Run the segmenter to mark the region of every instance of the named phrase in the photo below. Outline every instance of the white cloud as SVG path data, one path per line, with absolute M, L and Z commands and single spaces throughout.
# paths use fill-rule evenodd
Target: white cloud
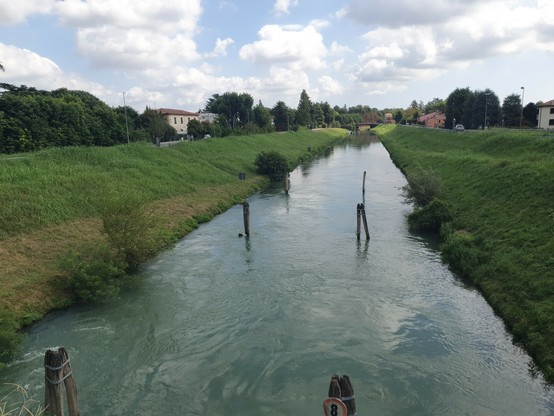
M 336 80 L 329 76 L 320 76 L 318 80 L 320 87 L 321 92 L 326 95 L 339 95 L 343 93 L 344 89 L 342 85 Z
M 206 56 L 212 58 L 222 56 L 227 56 L 227 49 L 230 45 L 234 44 L 234 40 L 230 38 L 225 38 L 227 39 L 222 40 L 219 38 L 217 38 L 215 47 L 214 47 L 213 51 L 207 54 Z
M 265 25 L 258 33 L 259 40 L 253 43 L 245 45 L 241 48 L 239 54 L 241 59 L 260 64 L 276 64 L 285 65 L 291 68 L 300 70 L 309 69 L 319 69 L 324 67 L 325 63 L 323 59 L 327 54 L 327 50 L 323 42 L 323 37 L 312 26 L 308 26 L 300 30 L 286 29 L 276 25 Z
M 84 57 L 90 60 L 92 67 L 116 67 L 127 68 L 131 67 L 160 66 L 165 67 L 183 62 L 190 62 L 199 58 L 193 37 L 198 30 L 198 23 L 202 10 L 200 0 L 166 0 L 162 2 L 155 0 L 121 0 L 117 2 L 109 0 L 64 0 L 57 3 L 56 10 L 63 24 L 77 28 L 77 50 Z
M 276 0 L 274 6 L 274 10 L 277 16 L 278 15 L 284 14 L 288 14 L 290 13 L 289 8 L 294 6 L 298 6 L 299 0 Z
M 0 79 L 4 82 L 11 82 L 16 79 L 23 83 L 31 82 L 31 85 L 41 88 L 47 85 L 35 85 L 35 80 L 40 81 L 44 79 L 49 80 L 44 83 L 61 78 L 62 72 L 58 65 L 49 59 L 41 56 L 36 53 L 26 49 L 17 48 L 17 47 L 0 43 L 0 55 L 2 58 L 2 64 L 5 68 L 5 72 L 0 72 Z
M 55 0 L 18 0 L 16 1 L 4 0 L 0 2 L 0 24 L 10 25 L 20 23 L 26 20 L 26 18 L 32 15 L 48 13 L 52 10 Z
M 0 43 L 0 54 L 5 71 L 0 73 L 0 82 L 11 83 L 17 85 L 25 85 L 32 86 L 38 89 L 51 90 L 59 88 L 64 88 L 87 91 L 103 100 L 112 94 L 109 89 L 100 84 L 88 81 L 76 74 L 64 73 L 58 65 L 51 60 L 31 51 Z

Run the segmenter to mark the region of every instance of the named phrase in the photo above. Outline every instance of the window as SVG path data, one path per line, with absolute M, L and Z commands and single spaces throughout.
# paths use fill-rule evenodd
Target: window
M 550 114 L 554 114 L 554 108 L 550 108 Z
M 181 118 L 181 124 L 185 123 L 184 122 L 184 118 L 182 116 Z
M 174 119 L 174 124 L 177 124 L 177 120 L 175 116 Z
M 549 122 L 549 126 L 554 126 L 554 119 L 550 119 Z

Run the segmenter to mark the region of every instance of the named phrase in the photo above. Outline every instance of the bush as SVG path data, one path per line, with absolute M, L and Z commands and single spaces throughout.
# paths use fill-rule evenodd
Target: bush
M 23 338 L 23 334 L 18 332 L 19 326 L 15 320 L 7 312 L 3 311 L 0 314 L 0 368 L 2 368 L 3 363 L 7 362 L 14 357 Z
M 449 204 L 442 200 L 435 198 L 427 205 L 420 208 L 416 208 L 408 217 L 408 222 L 411 229 L 415 230 L 433 232 L 439 232 L 443 224 L 450 222 L 453 218 Z
M 103 229 L 118 256 L 124 260 L 127 265 L 127 271 L 134 271 L 155 252 L 158 247 L 163 244 L 159 241 L 161 236 L 153 236 L 152 231 L 154 228 L 154 217 L 147 212 L 144 206 L 131 200 L 115 199 L 106 202 L 102 213 Z
M 446 240 L 441 246 L 441 252 L 443 260 L 457 273 L 462 277 L 466 278 L 470 278 L 478 266 L 485 261 L 483 252 L 478 245 L 474 236 L 465 231 L 455 231 L 446 236 Z
M 286 158 L 278 152 L 271 151 L 269 152 L 262 152 L 256 156 L 255 164 L 260 174 L 268 175 L 271 180 L 276 182 L 284 180 L 287 175 L 289 171 L 289 166 Z
M 401 188 L 402 194 L 405 199 L 405 203 L 412 204 L 418 207 L 421 207 L 431 203 L 431 201 L 439 196 L 441 187 L 441 180 L 431 171 L 427 171 L 420 167 L 417 170 L 407 175 L 407 184 Z
M 117 297 L 124 280 L 126 265 L 124 261 L 118 259 L 116 255 L 106 246 L 92 247 L 84 253 L 80 253 L 70 252 L 62 261 L 61 268 L 69 275 L 69 286 L 80 302 L 98 302 Z

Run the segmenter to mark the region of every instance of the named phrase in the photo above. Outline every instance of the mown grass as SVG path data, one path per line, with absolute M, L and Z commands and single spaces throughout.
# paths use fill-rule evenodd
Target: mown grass
M 0 157 L 0 274 L 0 345 L 13 350 L 14 330 L 35 321 L 51 310 L 71 304 L 75 299 L 68 287 L 68 278 L 60 268 L 60 260 L 70 251 L 79 252 L 92 246 L 110 243 L 102 225 L 108 208 L 118 201 L 125 201 L 142 206 L 157 220 L 147 253 L 159 251 L 203 222 L 231 207 L 268 183 L 268 179 L 257 174 L 254 162 L 261 151 L 275 151 L 285 156 L 292 167 L 301 161 L 312 157 L 346 136 L 345 131 L 340 129 L 318 130 L 211 139 L 194 142 L 184 142 L 165 148 L 156 148 L 144 143 L 135 143 L 108 148 L 74 147 L 51 149 L 28 154 Z M 239 180 L 239 172 L 246 173 L 246 180 Z M 3 349 L 0 360 L 7 358 Z
M 504 321 L 518 343 L 524 346 L 549 382 L 554 381 L 554 134 L 542 131 L 518 131 L 498 130 L 458 133 L 436 130 L 386 126 L 379 129 L 379 134 L 395 163 L 407 176 L 421 168 L 431 171 L 442 180 L 441 199 L 447 201 L 452 210 L 453 220 L 442 228 L 443 243 L 442 247 L 443 257 L 458 274 L 474 283 L 483 293 L 491 305 Z

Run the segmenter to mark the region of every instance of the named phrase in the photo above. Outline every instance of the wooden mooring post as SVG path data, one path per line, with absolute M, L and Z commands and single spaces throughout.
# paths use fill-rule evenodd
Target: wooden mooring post
M 365 206 L 363 203 L 359 203 L 358 205 L 357 203 L 357 221 L 356 236 L 358 240 L 360 239 L 361 229 L 361 223 L 363 222 L 365 234 L 367 239 L 369 240 L 370 238 L 367 221 L 365 210 Z
M 324 400 L 323 408 L 325 416 L 356 416 L 356 408 L 354 394 L 354 390 L 348 375 L 344 375 L 340 377 L 337 375 L 333 375 L 329 387 L 328 394 L 328 398 Z
M 365 194 L 365 190 L 366 176 L 366 171 L 364 171 L 363 176 L 362 192 L 364 194 Z
M 285 176 L 285 193 L 287 194 L 289 193 L 290 185 L 290 173 Z
M 44 363 L 45 371 L 45 410 L 56 416 L 64 416 L 64 392 L 62 387 L 65 387 L 65 394 L 67 397 L 67 405 L 70 416 L 80 416 L 77 400 L 77 390 L 75 381 L 73 377 L 69 358 L 66 350 L 61 346 L 57 351 L 49 350 L 45 353 Z
M 249 204 L 248 202 L 244 202 L 243 205 L 243 214 L 244 224 L 245 236 L 249 236 L 250 232 L 249 219 Z
M 370 238 L 367 221 L 365 209 L 365 204 L 361 203 L 360 206 L 361 215 L 364 227 L 365 234 L 367 239 L 369 240 Z

